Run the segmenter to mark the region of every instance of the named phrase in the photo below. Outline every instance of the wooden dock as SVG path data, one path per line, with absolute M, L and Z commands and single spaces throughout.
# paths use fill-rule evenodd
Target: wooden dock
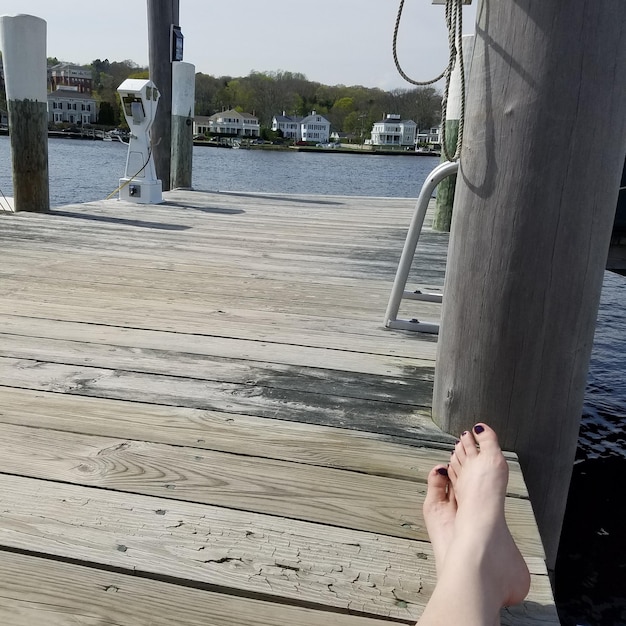
M 435 585 L 434 560 L 421 515 L 427 473 L 436 462 L 447 462 L 453 438 L 437 429 L 429 418 L 436 344 L 434 337 L 385 330 L 382 320 L 414 200 L 175 191 L 158 207 L 112 201 L 64 207 L 47 214 L 0 215 L 2 255 L 0 291 L 0 623 L 10 626 L 143 625 L 381 626 L 391 622 L 413 624 L 419 617 Z M 533 575 L 531 592 L 525 604 L 502 612 L 504 625 L 558 624 L 538 533 L 519 467 L 512 456 L 507 518 Z M 421 285 L 442 287 L 448 236 L 426 231 L 414 266 Z M 437 321 L 440 305 L 409 301 L 405 315 Z

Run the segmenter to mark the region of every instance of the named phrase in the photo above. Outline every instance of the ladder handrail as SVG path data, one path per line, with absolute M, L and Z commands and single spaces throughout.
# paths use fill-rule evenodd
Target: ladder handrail
M 431 173 L 424 183 L 417 200 L 415 210 L 409 228 L 396 274 L 385 315 L 384 325 L 388 327 L 390 323 L 396 321 L 399 308 L 403 295 L 419 238 L 423 225 L 429 202 L 434 190 L 443 179 L 453 174 L 457 173 L 459 165 L 458 161 L 447 161 L 437 166 Z

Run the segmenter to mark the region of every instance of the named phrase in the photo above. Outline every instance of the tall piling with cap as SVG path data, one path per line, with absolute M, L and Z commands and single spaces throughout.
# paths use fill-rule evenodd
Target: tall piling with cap
M 434 387 L 433 418 L 445 431 L 457 434 L 483 420 L 496 428 L 504 448 L 518 453 L 551 568 L 555 561 L 577 443 L 587 373 L 626 144 L 626 90 L 619 77 L 626 75 L 626 9 L 622 0 L 583 0 L 574 3 L 501 0 L 479 3 L 463 144 L 452 223 Z
M 470 72 L 474 41 L 474 35 L 463 35 L 462 40 L 462 51 L 463 65 L 459 61 L 459 55 L 457 51 L 457 59 L 451 75 L 446 106 L 446 115 L 442 128 L 442 134 L 445 138 L 446 150 L 442 150 L 442 162 L 447 161 L 446 153 L 453 156 L 457 150 L 460 126 L 468 87 L 468 79 Z M 456 186 L 456 173 L 441 181 L 437 188 L 437 194 L 432 226 L 435 231 L 449 232 L 452 216 L 454 198 Z
M 46 23 L 43 19 L 29 15 L 4 16 L 0 16 L 0 35 L 7 99 L 12 165 L 14 204 L 14 211 L 25 211 L 44 212 L 49 210 L 48 137 Z
M 192 185 L 193 137 L 193 127 L 195 92 L 195 66 L 189 63 L 181 62 L 174 62 L 172 66 L 172 112 L 171 131 L 172 135 L 171 144 L 171 189 L 179 188 L 190 189 Z

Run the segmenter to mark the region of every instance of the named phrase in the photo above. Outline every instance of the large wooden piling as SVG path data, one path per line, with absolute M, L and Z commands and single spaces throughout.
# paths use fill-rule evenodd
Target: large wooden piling
M 152 128 L 151 141 L 157 177 L 162 181 L 164 191 L 170 189 L 171 153 L 172 80 L 171 43 L 171 26 L 179 24 L 179 0 L 147 0 L 149 47 L 149 61 L 150 77 L 160 91 L 160 101 Z
M 463 149 L 454 210 L 432 412 L 437 423 L 448 432 L 459 433 L 481 419 L 495 426 L 505 448 L 515 450 L 520 458 L 545 546 L 549 567 L 554 565 L 576 447 L 588 365 L 626 143 L 626 89 L 618 79 L 626 73 L 626 10 L 622 0 L 586 0 L 576 3 L 534 2 L 530 0 L 484 1 L 479 8 Z
M 47 114 L 46 22 L 40 18 L 28 15 L 0 16 L 0 28 L 8 110 L 12 159 L 14 211 L 49 211 Z
M 190 189 L 192 185 L 193 129 L 195 90 L 195 66 L 189 63 L 181 62 L 174 62 L 172 68 L 172 115 L 171 172 L 171 189 L 182 188 Z

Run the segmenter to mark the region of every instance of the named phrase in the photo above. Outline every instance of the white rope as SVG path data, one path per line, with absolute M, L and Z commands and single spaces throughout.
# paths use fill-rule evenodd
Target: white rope
M 409 77 L 400 66 L 397 54 L 397 38 L 405 0 L 400 1 L 393 37 L 393 56 L 396 67 L 401 76 L 408 82 L 417 86 L 424 86 L 432 84 L 444 77 L 446 82 L 442 103 L 441 125 L 442 129 L 441 143 L 444 155 L 448 161 L 457 161 L 460 155 L 463 139 L 466 91 L 464 65 L 462 46 L 462 0 L 446 0 L 445 18 L 448 31 L 449 59 L 447 68 L 437 77 L 428 81 L 417 81 Z M 461 82 L 461 101 L 459 125 L 456 148 L 454 154 L 450 155 L 446 140 L 446 112 L 449 93 L 451 75 L 455 64 L 458 57 Z

